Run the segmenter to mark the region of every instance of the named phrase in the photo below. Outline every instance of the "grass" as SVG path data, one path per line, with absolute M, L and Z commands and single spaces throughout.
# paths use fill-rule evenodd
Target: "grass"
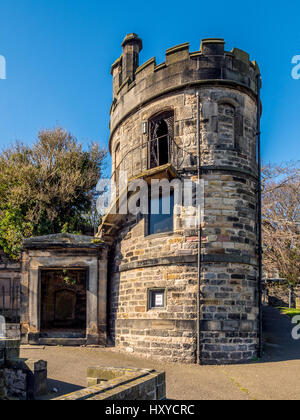
M 282 307 L 277 308 L 282 312 L 280 313 L 287 315 L 292 318 L 295 316 L 300 315 L 300 309 L 290 308 Z

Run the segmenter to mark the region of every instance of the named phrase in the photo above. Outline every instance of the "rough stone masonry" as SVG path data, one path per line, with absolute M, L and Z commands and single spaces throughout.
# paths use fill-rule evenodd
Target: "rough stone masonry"
M 109 145 L 112 158 L 113 179 L 118 183 L 121 172 L 125 171 L 130 179 L 189 179 L 194 182 L 197 178 L 197 148 L 200 141 L 201 177 L 204 183 L 204 218 L 201 241 L 201 279 L 200 312 L 197 316 L 198 240 L 198 228 L 193 229 L 184 208 L 179 215 L 174 213 L 172 230 L 165 232 L 149 232 L 149 215 L 115 215 L 107 214 L 98 234 L 111 245 L 108 282 L 109 336 L 120 350 L 168 361 L 196 363 L 197 323 L 200 322 L 200 359 L 202 364 L 233 363 L 252 360 L 257 355 L 258 341 L 258 312 L 257 197 L 258 176 L 256 135 L 258 106 L 258 85 L 259 68 L 256 62 L 250 62 L 248 53 L 236 48 L 229 52 L 224 50 L 224 39 L 202 39 L 200 51 L 190 53 L 188 44 L 182 44 L 167 50 L 165 63 L 157 65 L 154 57 L 139 67 L 139 55 L 143 42 L 133 33 L 124 39 L 122 56 L 112 65 L 113 91 L 110 127 L 111 133 Z M 160 294 L 158 307 L 151 306 L 154 291 Z
M 47 363 L 41 360 L 23 359 L 19 359 L 20 349 L 20 340 L 10 339 L 0 339 L 0 400 L 30 400 L 48 393 L 47 380 Z

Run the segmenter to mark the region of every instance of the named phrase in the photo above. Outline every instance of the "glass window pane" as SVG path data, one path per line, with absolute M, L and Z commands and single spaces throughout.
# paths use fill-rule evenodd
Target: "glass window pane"
M 155 203 L 152 201 L 150 205 L 149 226 L 149 235 L 154 234 L 168 232 L 173 232 L 173 226 L 174 204 L 174 194 L 170 194 L 170 210 L 169 214 L 163 214 L 163 199 L 161 196 L 159 199 L 159 214 L 151 214 L 151 208 L 154 208 Z

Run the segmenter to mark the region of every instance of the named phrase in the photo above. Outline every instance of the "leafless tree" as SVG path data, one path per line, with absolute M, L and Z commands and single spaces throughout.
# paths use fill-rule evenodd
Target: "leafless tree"
M 295 285 L 300 283 L 300 175 L 299 162 L 279 165 L 265 165 L 263 168 L 263 188 L 262 195 L 263 199 L 262 216 L 263 244 L 263 260 L 265 272 L 272 276 L 277 272 L 281 278 L 285 278 L 288 284 Z

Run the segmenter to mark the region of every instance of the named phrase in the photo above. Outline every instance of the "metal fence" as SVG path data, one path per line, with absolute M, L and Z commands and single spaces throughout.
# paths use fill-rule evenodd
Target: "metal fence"
M 164 163 L 171 163 L 176 170 L 180 170 L 187 167 L 191 167 L 197 164 L 197 152 L 191 152 L 178 145 L 172 137 L 164 135 L 165 136 L 158 137 L 139 144 L 128 151 L 123 155 L 121 160 L 111 175 L 111 179 L 117 183 L 119 182 L 119 177 L 122 172 L 127 174 L 129 180 L 130 179 L 150 169 L 161 166 Z M 167 146 L 167 153 L 165 153 L 163 159 L 168 159 L 162 163 L 162 159 L 160 155 L 161 149 L 161 145 L 162 139 Z
M 20 286 L 19 282 L 12 282 L 8 280 L 0 283 L 0 315 L 5 318 L 6 323 L 20 323 Z

